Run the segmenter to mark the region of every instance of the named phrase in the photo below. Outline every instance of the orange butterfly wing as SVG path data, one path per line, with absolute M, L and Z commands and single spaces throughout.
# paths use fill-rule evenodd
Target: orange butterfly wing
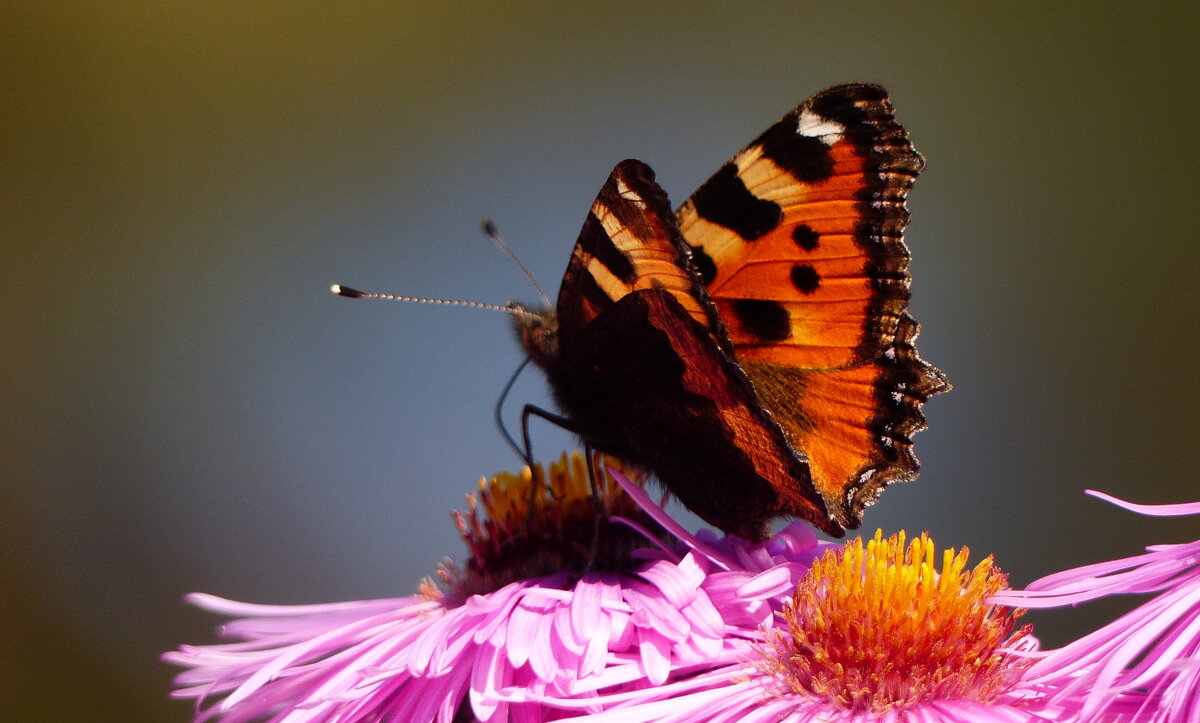
M 941 372 L 921 360 L 912 344 L 919 326 L 906 312 L 909 295 L 908 250 L 901 237 L 908 218 L 906 195 L 924 164 L 893 115 L 885 90 L 873 85 L 843 85 L 815 94 L 762 134 L 705 183 L 676 213 L 677 221 L 732 342 L 736 359 L 752 380 L 762 402 L 809 464 L 813 484 L 824 498 L 833 517 L 847 527 L 857 527 L 864 509 L 889 482 L 911 479 L 918 470 L 910 435 L 924 428 L 923 401 L 950 386 Z

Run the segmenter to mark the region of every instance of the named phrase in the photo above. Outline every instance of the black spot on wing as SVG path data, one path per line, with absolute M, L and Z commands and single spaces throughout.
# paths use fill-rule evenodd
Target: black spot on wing
M 749 332 L 763 341 L 782 341 L 791 335 L 790 321 L 786 309 L 777 302 L 757 299 L 738 299 L 733 302 L 733 310 L 741 325 Z
M 579 238 L 579 245 L 582 250 L 594 257 L 624 283 L 632 283 L 636 278 L 636 271 L 630 258 L 623 252 L 617 248 L 594 213 L 589 213 Z
M 829 179 L 833 170 L 833 159 L 828 145 L 818 138 L 801 135 L 798 131 L 798 116 L 794 113 L 790 113 L 762 134 L 754 143 L 761 146 L 763 155 L 801 181 L 807 183 L 814 183 Z
M 700 247 L 689 246 L 691 253 L 691 259 L 696 269 L 699 273 L 702 281 L 705 286 L 709 285 L 715 278 L 717 274 L 717 268 L 713 259 Z
M 790 272 L 790 279 L 795 288 L 804 294 L 811 294 L 820 286 L 820 276 L 813 266 L 806 264 L 799 264 L 793 266 Z
M 809 226 L 804 224 L 799 224 L 793 229 L 792 236 L 795 243 L 802 249 L 806 251 L 812 251 L 816 249 L 819 244 L 819 234 Z
M 737 174 L 737 166 L 732 163 L 727 163 L 694 193 L 692 201 L 697 214 L 706 220 L 728 228 L 747 240 L 755 240 L 778 226 L 782 219 L 782 210 L 778 204 L 757 197 L 751 194 Z

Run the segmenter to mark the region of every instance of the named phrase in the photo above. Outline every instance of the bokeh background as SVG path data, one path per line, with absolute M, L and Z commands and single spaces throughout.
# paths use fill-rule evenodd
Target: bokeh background
M 919 348 L 957 387 L 927 405 L 931 429 L 917 437 L 924 473 L 919 483 L 891 488 L 867 515 L 866 528 L 930 530 L 939 543 L 995 554 L 1017 585 L 1066 566 L 1135 553 L 1145 544 L 1195 538 L 1195 520 L 1146 520 L 1082 496 L 1089 486 L 1147 503 L 1196 499 L 1200 284 L 1197 11 L 1187 3 L 1054 3 L 916 6 L 875 3 L 382 3 L 357 5 L 204 3 L 16 4 L 0 9 L 0 262 L 6 288 L 0 310 L 0 619 L 0 708 L 10 720 L 187 720 L 189 705 L 165 700 L 171 671 L 155 657 L 182 642 L 211 642 L 216 620 L 182 605 L 181 595 L 195 589 L 253 602 L 299 603 L 404 595 L 446 555 L 463 556 L 448 515 L 480 476 L 518 465 L 491 423 L 492 404 L 520 358 L 505 317 L 492 312 L 342 300 L 326 293 L 331 282 L 411 294 L 501 302 L 536 298 L 525 280 L 478 232 L 487 215 L 546 286 L 556 287 L 586 209 L 613 164 L 632 155 L 650 163 L 676 203 L 793 104 L 826 85 L 857 79 L 886 84 L 928 167 L 911 197 L 915 314 L 925 326 Z M 1122 602 L 1033 617 L 1048 644 L 1060 643 L 1116 615 Z M 541 378 L 527 373 L 511 402 L 547 402 Z M 536 448 L 557 453 L 569 440 L 541 427 Z

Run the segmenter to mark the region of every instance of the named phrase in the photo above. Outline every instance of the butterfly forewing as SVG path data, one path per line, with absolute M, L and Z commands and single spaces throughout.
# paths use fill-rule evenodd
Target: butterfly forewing
M 582 331 L 590 322 L 624 296 L 635 291 L 658 288 L 667 290 L 690 316 L 724 340 L 724 335 L 708 295 L 695 271 L 687 262 L 689 250 L 680 237 L 666 194 L 655 181 L 653 171 L 642 162 L 630 159 L 617 164 L 594 201 L 571 257 L 557 301 L 560 336 L 565 339 Z
M 922 162 L 893 116 L 883 90 L 873 86 L 839 86 L 812 97 L 771 127 L 710 179 L 677 212 L 680 229 L 695 252 L 709 290 L 743 360 L 760 360 L 807 368 L 830 368 L 870 360 L 890 345 L 898 317 L 908 300 L 908 252 L 900 236 L 909 215 L 903 203 Z
M 740 152 L 681 206 L 676 216 L 721 318 L 729 330 L 736 356 L 754 383 L 764 405 L 782 425 L 793 445 L 807 456 L 814 484 L 842 524 L 856 527 L 864 508 L 888 482 L 912 478 L 919 467 L 911 451 L 911 434 L 925 426 L 921 405 L 929 395 L 949 388 L 942 373 L 921 360 L 912 344 L 918 326 L 905 311 L 909 297 L 908 250 L 901 237 L 909 215 L 904 201 L 923 162 L 896 121 L 885 92 L 875 85 L 848 85 L 831 88 L 808 99 Z

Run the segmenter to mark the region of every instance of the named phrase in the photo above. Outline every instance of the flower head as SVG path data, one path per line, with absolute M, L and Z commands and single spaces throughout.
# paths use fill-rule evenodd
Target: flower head
M 451 513 L 470 554 L 463 569 L 445 561 L 438 574 L 453 599 L 461 601 L 473 594 L 487 594 L 513 582 L 563 573 L 577 576 L 586 571 L 630 570 L 634 550 L 647 544 L 647 535 L 670 542 L 669 536 L 655 526 L 652 520 L 615 481 L 613 472 L 634 478 L 638 487 L 644 482 L 640 471 L 624 468 L 618 460 L 598 456 L 592 463 L 591 473 L 583 456 L 577 453 L 551 464 L 546 482 L 543 467 L 525 468 L 518 474 L 502 472 L 488 480 L 480 477 L 477 494 L 467 496 L 468 510 Z M 596 469 L 606 469 L 608 474 L 596 474 Z M 593 492 L 590 479 L 594 478 L 597 489 Z
M 906 547 L 904 534 L 885 539 L 878 533 L 871 541 L 852 540 L 841 550 L 826 552 L 789 594 L 779 596 L 777 626 L 762 628 L 760 637 L 734 645 L 735 651 L 699 670 L 681 670 L 666 686 L 634 692 L 615 691 L 601 699 L 610 709 L 583 720 L 681 721 L 685 720 L 856 721 L 954 721 L 1000 715 L 1025 716 L 1017 684 L 1028 664 L 1023 655 L 1037 647 L 1026 628 L 1013 632 L 1017 614 L 986 603 L 986 599 L 1004 586 L 1005 578 L 988 559 L 967 570 L 967 552 L 945 551 L 939 570 L 932 540 L 923 535 Z
M 1070 570 L 1044 578 L 1022 591 L 1009 590 L 989 559 L 967 571 L 965 553 L 944 552 L 940 571 L 935 569 L 931 543 L 923 535 L 905 550 L 902 535 L 885 540 L 878 534 L 864 549 L 857 540 L 817 561 L 780 609 L 781 626 L 765 627 L 761 643 L 727 641 L 727 653 L 706 665 L 678 669 L 657 689 L 605 689 L 591 702 L 604 710 L 580 717 L 580 721 L 796 721 L 858 722 L 1011 721 L 1083 723 L 1193 723 L 1200 720 L 1200 543 L 1154 546 L 1144 555 Z M 1020 608 L 1071 605 L 1110 594 L 1156 593 L 1155 597 L 1125 616 L 1061 649 L 1041 651 L 1027 628 L 1012 631 Z M 1143 514 L 1198 514 L 1200 503 L 1154 507 L 1131 505 L 1097 495 Z
M 828 553 L 809 573 L 783 611 L 788 633 L 775 636 L 772 648 L 764 658 L 763 668 L 781 679 L 793 693 L 810 695 L 842 709 L 882 715 L 933 701 L 967 701 L 991 703 L 1012 686 L 1024 666 L 1005 652 L 1017 615 L 983 602 L 1005 585 L 1006 577 L 995 569 L 990 557 L 967 571 L 968 551 L 945 550 L 939 572 L 933 542 L 924 534 L 906 547 L 904 532 L 884 540 L 879 532 L 864 546 L 860 538 L 850 541 L 841 553 Z M 1015 636 L 1018 641 L 1028 633 L 1027 627 Z
M 198 699 L 200 720 L 375 721 L 450 721 L 463 711 L 479 721 L 558 719 L 572 711 L 544 704 L 544 700 L 586 700 L 598 689 L 617 685 L 631 690 L 658 685 L 672 672 L 720 658 L 731 648 L 729 640 L 757 638 L 759 627 L 772 619 L 779 591 L 791 589 L 824 548 L 810 529 L 798 524 L 768 544 L 691 536 L 672 522 L 634 485 L 602 484 L 600 506 L 607 513 L 597 522 L 596 503 L 587 494 L 584 462 L 578 458 L 551 466 L 548 493 L 529 489 L 544 472 L 497 476 L 456 520 L 473 554 L 462 568 L 445 562 L 439 573 L 446 592 L 427 579 L 411 597 L 311 606 L 257 606 L 196 594 L 188 600 L 212 612 L 243 617 L 222 628 L 230 643 L 183 647 L 164 656 L 165 661 L 189 668 L 178 676 L 176 696 Z M 587 546 L 597 539 L 609 546 L 598 551 Z M 621 531 L 612 529 L 620 511 Z

